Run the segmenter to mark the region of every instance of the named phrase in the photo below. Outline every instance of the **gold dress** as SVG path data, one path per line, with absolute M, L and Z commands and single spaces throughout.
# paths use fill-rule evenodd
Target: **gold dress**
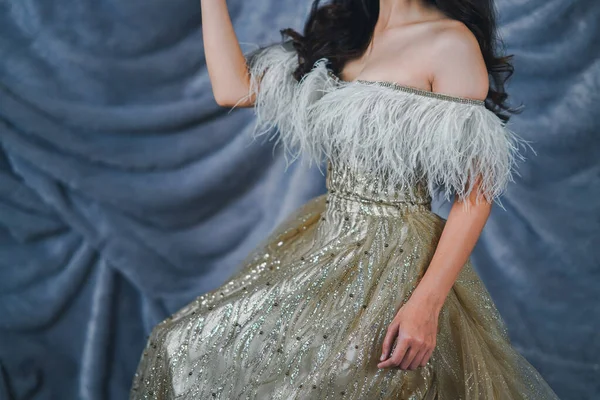
M 512 347 L 500 316 L 469 260 L 464 266 L 440 312 L 436 349 L 426 366 L 410 371 L 376 368 L 387 327 L 426 271 L 446 221 L 431 211 L 431 195 L 441 184 L 464 199 L 473 189 L 469 176 L 482 176 L 481 194 L 495 200 L 510 179 L 520 140 L 480 101 L 436 94 L 386 82 L 343 82 L 330 73 L 323 58 L 299 83 L 291 75 L 298 61 L 293 49 L 273 44 L 247 57 L 252 78 L 251 93 L 255 94 L 259 136 L 277 124 L 280 142 L 294 159 L 300 154 L 316 161 L 327 159 L 327 193 L 309 201 L 274 230 L 243 262 L 239 271 L 219 288 L 204 294 L 153 328 L 131 389 L 131 399 L 433 399 L 558 399 L 534 368 Z

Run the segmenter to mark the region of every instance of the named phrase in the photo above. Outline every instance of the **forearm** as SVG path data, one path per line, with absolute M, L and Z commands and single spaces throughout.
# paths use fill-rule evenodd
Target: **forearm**
M 461 270 L 468 259 L 483 229 L 491 211 L 491 203 L 484 201 L 476 205 L 470 198 L 464 201 L 472 201 L 467 211 L 461 201 L 455 201 L 452 207 L 435 252 L 427 270 L 410 298 L 428 305 L 435 310 L 439 311 Z
M 218 104 L 225 106 L 232 106 L 249 93 L 249 78 L 245 56 L 241 49 L 231 21 L 225 0 L 201 0 L 202 16 L 202 28 L 205 58 L 214 96 Z M 251 106 L 253 99 L 249 98 L 242 103 L 237 104 L 237 106 Z

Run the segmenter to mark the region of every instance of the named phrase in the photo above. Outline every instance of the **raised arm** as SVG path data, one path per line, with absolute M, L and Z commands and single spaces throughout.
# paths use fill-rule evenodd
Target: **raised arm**
M 215 100 L 220 105 L 226 107 L 252 107 L 255 98 L 251 97 L 244 98 L 249 94 L 250 81 L 246 59 L 241 49 L 231 21 L 225 0 L 201 0 L 202 20 L 202 28 L 205 57 Z

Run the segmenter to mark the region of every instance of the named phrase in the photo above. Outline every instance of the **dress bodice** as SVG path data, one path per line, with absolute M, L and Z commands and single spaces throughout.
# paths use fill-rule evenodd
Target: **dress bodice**
M 366 172 L 352 170 L 349 166 L 327 162 L 327 177 L 326 182 L 328 191 L 326 203 L 329 209 L 341 211 L 345 214 L 360 214 L 394 218 L 414 212 L 431 212 L 431 199 L 427 189 L 427 185 L 422 181 L 408 187 L 390 185 L 384 186 L 382 179 L 375 179 Z
M 277 143 L 283 145 L 287 161 L 301 158 L 321 165 L 325 161 L 344 166 L 357 173 L 368 173 L 382 187 L 397 187 L 405 191 L 424 183 L 430 195 L 442 187 L 448 200 L 453 192 L 461 199 L 467 198 L 476 190 L 478 199 L 495 200 L 503 193 L 512 176 L 518 159 L 524 159 L 518 149 L 527 143 L 508 128 L 505 123 L 485 107 L 484 101 L 436 93 L 384 81 L 342 81 L 327 68 L 328 59 L 318 60 L 310 71 L 298 82 L 292 75 L 298 65 L 297 54 L 292 48 L 276 44 L 258 50 L 247 56 L 251 80 L 249 96 L 254 95 L 257 124 L 254 133 L 255 137 L 274 132 L 272 128 L 277 127 Z M 475 177 L 480 179 L 477 187 Z
M 356 171 L 347 166 L 328 162 L 326 183 L 329 193 L 366 203 L 373 203 L 395 205 L 409 204 L 429 206 L 432 200 L 428 191 L 425 182 L 417 182 L 409 187 L 405 187 L 391 184 L 385 185 L 386 180 L 380 179 L 375 179 L 369 174 L 363 171 Z

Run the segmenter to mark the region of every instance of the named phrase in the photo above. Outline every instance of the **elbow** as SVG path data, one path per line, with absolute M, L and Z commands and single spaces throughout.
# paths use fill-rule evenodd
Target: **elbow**
M 222 95 L 224 94 L 214 93 L 213 91 L 213 96 L 215 100 L 215 101 L 219 106 L 224 107 L 230 108 L 234 106 L 236 104 L 235 103 L 230 96 Z
M 213 90 L 213 96 L 217 104 L 222 107 L 232 108 L 233 107 L 246 107 L 250 104 L 248 100 L 248 96 L 247 93 L 243 93 L 222 92 Z

